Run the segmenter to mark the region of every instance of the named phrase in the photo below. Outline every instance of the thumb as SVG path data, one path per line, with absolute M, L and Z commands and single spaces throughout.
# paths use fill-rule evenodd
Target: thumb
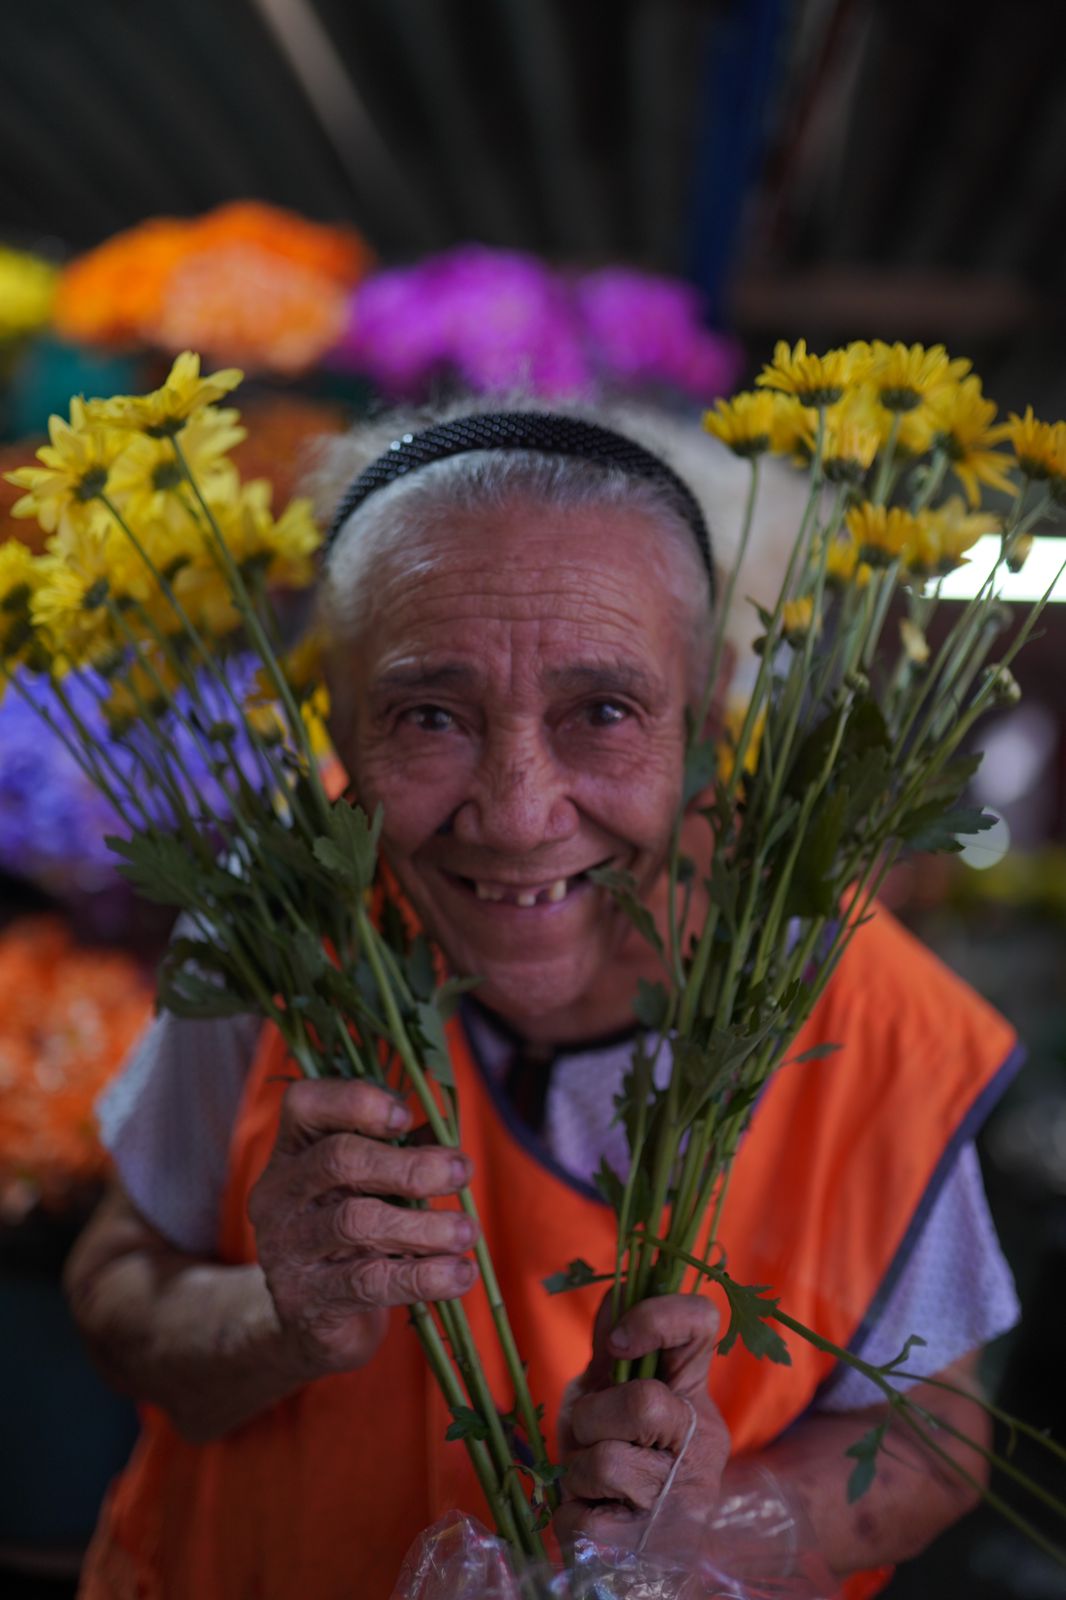
M 632 1308 L 612 1327 L 608 1319 L 605 1331 L 608 1359 L 638 1359 L 653 1352 L 660 1352 L 657 1376 L 676 1393 L 683 1396 L 706 1394 L 710 1363 L 719 1327 L 718 1312 L 711 1301 L 699 1295 L 670 1294 L 642 1301 Z M 598 1358 L 594 1337 L 593 1366 Z

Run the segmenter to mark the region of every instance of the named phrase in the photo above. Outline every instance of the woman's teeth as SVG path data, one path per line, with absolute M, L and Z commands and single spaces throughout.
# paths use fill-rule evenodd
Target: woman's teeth
M 536 889 L 510 889 L 501 885 L 471 879 L 478 900 L 510 903 L 522 908 L 530 908 L 539 903 L 555 903 L 565 899 L 570 879 L 561 878 L 549 884 Z

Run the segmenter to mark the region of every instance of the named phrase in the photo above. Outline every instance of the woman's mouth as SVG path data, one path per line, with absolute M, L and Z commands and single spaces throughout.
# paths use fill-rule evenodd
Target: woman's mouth
M 541 906 L 560 904 L 583 888 L 591 887 L 588 868 L 576 874 L 533 883 L 520 884 L 497 880 L 469 877 L 451 873 L 445 874 L 449 879 L 479 901 L 511 906 L 526 910 Z

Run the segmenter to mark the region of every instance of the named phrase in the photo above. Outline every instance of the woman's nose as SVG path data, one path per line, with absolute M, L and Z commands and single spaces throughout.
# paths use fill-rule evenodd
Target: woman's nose
M 454 815 L 454 832 L 465 842 L 509 853 L 526 853 L 544 844 L 564 841 L 577 829 L 577 811 L 568 793 L 565 772 L 544 740 L 534 735 L 498 739 L 487 747 L 476 773 L 471 795 Z

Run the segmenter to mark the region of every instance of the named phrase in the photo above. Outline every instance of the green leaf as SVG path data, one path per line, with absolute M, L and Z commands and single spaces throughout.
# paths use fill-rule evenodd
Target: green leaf
M 438 1083 L 445 1087 L 455 1088 L 455 1080 L 443 1020 L 435 1005 L 428 1003 L 418 1003 L 415 1008 L 418 1027 L 423 1043 L 423 1058 L 427 1068 Z
M 597 885 L 606 889 L 611 893 L 616 902 L 640 934 L 661 956 L 664 952 L 663 944 L 650 910 L 637 898 L 635 880 L 631 874 L 610 868 L 596 868 L 588 872 L 587 877 Z
M 413 940 L 408 954 L 406 966 L 408 982 L 415 999 L 421 1001 L 429 1001 L 433 994 L 435 983 L 435 975 L 432 951 L 429 942 L 423 934 L 418 934 Z
M 603 1156 L 599 1167 L 594 1175 L 593 1180 L 595 1186 L 603 1198 L 615 1212 L 616 1216 L 620 1216 L 625 1187 L 621 1179 Z
M 486 1440 L 489 1436 L 489 1426 L 479 1413 L 466 1406 L 456 1406 L 452 1408 L 453 1420 L 446 1431 L 445 1438 L 449 1442 L 469 1439 L 474 1440 Z
M 642 1026 L 651 1031 L 658 1031 L 663 1028 L 669 1011 L 670 997 L 664 985 L 658 982 L 652 983 L 641 977 L 638 981 L 637 995 L 633 1003 L 634 1013 Z
M 983 752 L 954 758 L 939 774 L 925 783 L 922 788 L 922 803 L 937 800 L 953 803 L 961 797 L 983 760 Z
M 543 1280 L 543 1285 L 549 1294 L 553 1295 L 582 1288 L 592 1283 L 614 1281 L 614 1272 L 598 1273 L 583 1259 L 578 1258 L 570 1262 L 565 1270 L 552 1274 Z
M 461 995 L 477 987 L 483 981 L 478 977 L 453 977 L 448 978 L 435 992 L 434 1003 L 443 1020 L 447 1022 L 454 1014 Z
M 171 835 L 155 831 L 135 834 L 130 838 L 107 836 L 104 841 L 112 851 L 125 859 L 120 871 L 142 897 L 154 903 L 191 910 L 201 908 L 204 903 L 225 890 L 221 880 L 230 876 L 220 869 L 206 868 L 191 856 L 189 850 Z
M 327 861 L 320 849 L 320 840 L 315 839 L 315 855 L 361 889 L 368 889 L 373 881 L 376 865 L 377 846 L 382 824 L 382 809 L 378 806 L 371 820 L 363 809 L 341 799 L 334 802 L 329 817 L 329 839 L 335 849 L 326 853 Z
M 902 820 L 898 830 L 899 835 L 914 850 L 932 853 L 941 852 L 958 852 L 963 848 L 959 836 L 966 837 L 977 834 L 994 826 L 997 818 L 972 807 L 943 811 L 941 802 L 934 801 L 919 807 Z
M 194 971 L 186 968 L 171 974 L 160 973 L 159 997 L 162 1004 L 176 1016 L 188 1018 L 221 1018 L 242 1015 L 258 1009 L 247 996 L 221 986 L 214 980 L 200 976 Z
M 882 1422 L 869 1430 L 864 1436 L 845 1451 L 846 1456 L 854 1459 L 857 1463 L 849 1477 L 847 1488 L 847 1499 L 849 1504 L 853 1504 L 865 1494 L 873 1483 L 876 1474 L 877 1460 L 884 1439 L 886 1424 Z
M 706 882 L 710 903 L 719 909 L 731 925 L 735 924 L 737 906 L 740 889 L 740 874 L 738 869 L 720 860 L 717 853 L 711 863 L 710 874 Z
M 798 797 L 821 776 L 830 750 L 835 740 L 845 714 L 844 708 L 838 706 L 825 713 L 803 738 L 792 762 L 786 785 L 786 792 Z
M 725 1355 L 732 1349 L 738 1337 L 752 1355 L 782 1365 L 791 1365 L 791 1358 L 785 1341 L 770 1322 L 779 1304 L 778 1298 L 768 1298 L 768 1286 L 741 1286 L 724 1271 L 719 1269 L 707 1274 L 719 1283 L 726 1293 L 730 1315 L 729 1325 L 718 1346 L 719 1353 Z
M 843 837 L 848 798 L 846 791 L 841 789 L 817 806 L 809 822 L 795 861 L 786 897 L 785 910 L 787 916 L 823 916 L 832 914 L 836 897 L 833 873 Z
M 921 1336 L 911 1334 L 906 1340 L 901 1350 L 897 1356 L 878 1369 L 886 1376 L 892 1376 L 906 1361 L 912 1349 L 918 1347 L 925 1347 L 927 1343 L 926 1339 Z
M 783 1064 L 784 1066 L 801 1064 L 828 1056 L 840 1050 L 842 1046 L 838 1043 L 824 1043 L 813 1047 L 791 1058 Z
M 317 836 L 313 842 L 313 852 L 316 859 L 333 877 L 337 878 L 349 888 L 359 891 L 363 886 L 359 873 L 354 864 L 332 840 L 324 836 Z
M 715 775 L 717 764 L 716 745 L 711 741 L 702 741 L 689 747 L 685 761 L 682 797 L 682 806 L 687 807 L 693 799 L 710 785 Z

